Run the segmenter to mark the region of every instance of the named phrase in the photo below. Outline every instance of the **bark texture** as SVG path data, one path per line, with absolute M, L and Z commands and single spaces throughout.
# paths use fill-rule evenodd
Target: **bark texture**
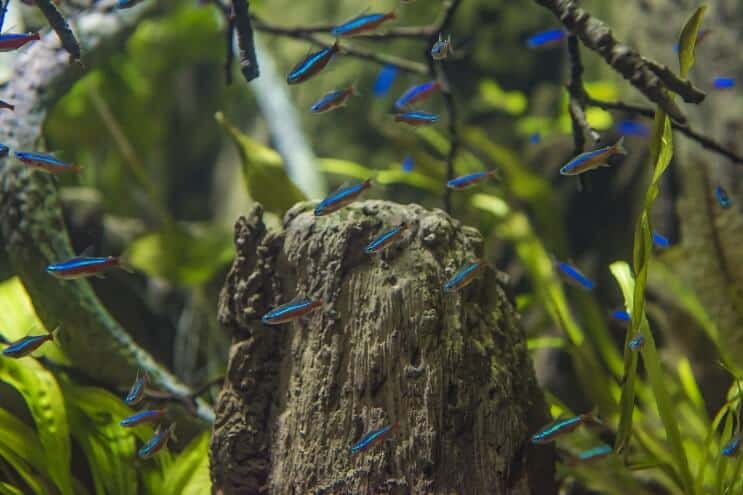
M 703 149 L 696 143 L 676 133 L 674 165 L 680 188 L 674 206 L 679 227 L 683 253 L 675 267 L 691 286 L 718 327 L 720 335 L 720 348 L 730 362 L 743 369 L 743 266 L 743 217 L 740 212 L 743 201 L 743 182 L 740 178 L 741 166 Z M 738 0 L 719 0 L 709 3 L 703 26 L 713 30 L 696 49 L 696 62 L 689 79 L 706 89 L 711 88 L 713 77 L 720 75 L 737 77 L 738 87 L 731 91 L 711 91 L 702 104 L 687 106 L 689 122 L 739 154 L 743 150 L 739 141 L 743 133 L 743 101 L 739 82 L 743 79 L 743 60 L 738 54 L 743 38 L 740 27 L 743 16 L 743 3 Z M 643 53 L 651 53 L 670 67 L 679 67 L 672 48 L 686 19 L 701 2 L 662 0 L 634 0 L 626 4 L 617 4 L 613 19 L 618 29 L 628 33 L 631 42 Z M 714 187 L 721 183 L 734 202 L 731 208 L 723 209 L 715 202 Z
M 378 201 L 356 203 L 327 217 L 314 218 L 311 203 L 298 204 L 286 214 L 283 232 L 267 231 L 260 206 L 237 222 L 235 236 L 237 255 L 221 295 L 219 319 L 234 334 L 226 381 L 218 400 L 215 427 L 211 443 L 211 473 L 215 494 L 342 494 L 390 493 L 463 494 L 555 494 L 553 448 L 530 446 L 528 436 L 548 420 L 547 409 L 537 385 L 518 318 L 501 285 L 502 275 L 488 267 L 469 288 L 445 295 L 441 285 L 465 263 L 481 255 L 482 239 L 476 230 L 464 226 L 441 211 Z M 259 318 L 271 308 L 297 295 L 324 299 L 325 306 L 298 321 L 276 327 L 263 326 Z M 380 255 L 366 255 L 363 248 L 372 238 L 404 218 L 413 225 L 403 240 Z M 398 422 L 398 434 L 353 457 L 348 449 L 368 431 Z

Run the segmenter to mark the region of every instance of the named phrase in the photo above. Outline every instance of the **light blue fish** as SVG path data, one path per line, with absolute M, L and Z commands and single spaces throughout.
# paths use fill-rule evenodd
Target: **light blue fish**
M 531 442 L 534 444 L 543 444 L 551 442 L 557 437 L 570 432 L 582 425 L 589 422 L 598 422 L 590 412 L 573 417 L 555 422 L 545 427 L 536 433 L 531 438 Z
M 623 310 L 614 310 L 616 311 L 612 312 L 611 317 L 617 320 L 627 322 L 631 320 L 629 313 Z
M 406 172 L 411 172 L 414 168 L 414 160 L 412 156 L 408 155 L 404 159 L 401 166 L 402 170 Z
M 739 433 L 732 437 L 730 441 L 724 446 L 721 452 L 723 456 L 730 457 L 737 456 L 740 450 L 741 442 L 741 434 Z
M 458 190 L 472 186 L 491 177 L 497 173 L 493 170 L 490 171 L 478 172 L 459 177 L 452 179 L 447 182 L 447 187 Z
M 275 325 L 285 323 L 299 318 L 307 314 L 323 304 L 323 299 L 314 300 L 307 298 L 298 298 L 271 310 L 262 317 L 263 324 Z
M 146 459 L 151 457 L 162 449 L 167 443 L 169 438 L 174 434 L 175 424 L 171 424 L 167 427 L 159 426 L 156 431 L 153 437 L 148 440 L 138 451 L 138 456 L 143 459 Z
M 366 246 L 365 251 L 368 254 L 373 254 L 378 252 L 388 246 L 401 237 L 408 228 L 407 223 L 403 223 L 383 233 Z
M 385 65 L 380 71 L 373 87 L 373 93 L 375 97 L 383 97 L 389 92 L 400 70 L 396 66 L 390 65 Z
M 49 333 L 41 335 L 29 336 L 24 337 L 17 341 L 10 343 L 2 352 L 3 356 L 13 358 L 19 358 L 27 356 L 32 353 L 45 343 L 54 339 L 60 329 L 57 328 Z
M 639 334 L 630 340 L 628 344 L 628 348 L 633 351 L 639 351 L 644 347 L 645 343 L 645 339 L 643 335 Z
M 724 188 L 723 189 L 721 185 L 717 185 L 715 190 L 715 194 L 719 205 L 723 208 L 728 208 L 733 204 Z
M 577 283 L 579 286 L 584 288 L 588 290 L 592 290 L 595 286 L 594 282 L 589 279 L 584 275 L 580 271 L 574 267 L 564 262 L 558 262 L 557 267 L 560 272 L 567 277 L 569 281 Z
M 441 88 L 441 83 L 437 81 L 430 81 L 414 86 L 405 91 L 398 99 L 395 103 L 395 108 L 401 110 L 427 98 L 434 92 Z
M 374 13 L 361 15 L 342 24 L 331 29 L 331 35 L 337 37 L 347 37 L 373 30 L 383 23 L 396 18 L 396 12 L 392 11 L 387 13 Z
M 287 83 L 291 85 L 300 83 L 306 81 L 317 74 L 326 67 L 335 54 L 340 51 L 340 46 L 337 40 L 333 45 L 322 49 L 309 55 L 301 61 L 292 69 L 287 78 Z
M 652 241 L 655 246 L 662 249 L 670 246 L 670 241 L 666 237 L 654 231 L 652 233 Z
M 430 53 L 433 60 L 443 60 L 447 58 L 451 54 L 453 54 L 451 35 L 449 35 L 445 40 L 440 32 L 438 38 L 438 39 L 431 48 Z
M 560 175 L 577 175 L 587 171 L 595 169 L 599 167 L 609 167 L 608 159 L 615 155 L 626 155 L 627 151 L 623 146 L 624 137 L 623 136 L 613 145 L 583 153 L 574 158 L 560 169 Z
M 141 425 L 147 423 L 156 423 L 165 416 L 165 409 L 159 409 L 157 410 L 151 410 L 141 411 L 131 416 L 124 419 L 120 422 L 120 426 L 125 427 L 132 427 Z
M 346 187 L 341 188 L 326 198 L 314 209 L 314 216 L 322 216 L 334 212 L 351 203 L 362 193 L 366 190 L 370 188 L 373 183 L 371 179 L 367 179 L 366 181 Z
M 351 454 L 356 454 L 371 447 L 375 444 L 380 442 L 387 436 L 395 431 L 399 428 L 399 424 L 397 423 L 391 426 L 386 426 L 371 432 L 364 437 L 351 447 Z
M 603 445 L 592 448 L 584 451 L 579 454 L 577 458 L 578 461 L 586 463 L 598 460 L 606 457 L 610 455 L 613 451 L 612 447 L 608 445 L 604 444 Z
M 736 77 L 716 77 L 713 81 L 713 88 L 719 90 L 726 90 L 734 88 L 736 84 Z
M 552 45 L 556 44 L 566 38 L 568 33 L 562 29 L 557 28 L 555 29 L 551 29 L 536 33 L 528 38 L 526 42 L 528 48 L 533 49 Z
M 646 137 L 650 135 L 650 128 L 642 122 L 634 120 L 620 120 L 615 126 L 616 132 L 625 136 Z
M 471 283 L 485 266 L 481 260 L 477 260 L 461 268 L 454 276 L 443 285 L 444 292 L 451 292 L 462 289 Z
M 403 122 L 413 126 L 421 126 L 435 124 L 440 118 L 438 115 L 426 112 L 418 111 L 413 111 L 409 112 L 399 113 L 395 115 L 395 122 Z
M 144 399 L 145 395 L 146 384 L 149 382 L 148 377 L 146 373 L 140 370 L 138 370 L 135 380 L 132 386 L 124 399 L 124 403 L 130 406 L 138 405 Z

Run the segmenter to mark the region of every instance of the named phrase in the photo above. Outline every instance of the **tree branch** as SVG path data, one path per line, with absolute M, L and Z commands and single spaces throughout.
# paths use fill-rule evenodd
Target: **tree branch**
M 249 2 L 246 0 L 232 0 L 232 12 L 234 16 L 233 24 L 238 36 L 238 44 L 240 51 L 239 55 L 240 61 L 240 67 L 244 77 L 249 82 L 259 76 L 259 69 L 254 46 L 253 35 L 253 30 L 249 13 Z
M 668 70 L 659 70 L 660 66 L 649 61 L 627 46 L 615 39 L 609 27 L 602 21 L 594 17 L 578 6 L 574 0 L 534 0 L 539 4 L 552 11 L 569 31 L 579 37 L 585 46 L 601 55 L 607 63 L 651 101 L 661 106 L 673 120 L 681 124 L 686 124 L 686 117 L 683 112 L 667 94 L 666 89 L 677 93 L 687 102 L 698 103 L 704 98 L 704 94 Z M 662 78 L 658 77 L 658 72 L 663 74 Z
M 391 65 L 396 67 L 400 70 L 411 73 L 422 74 L 428 73 L 426 66 L 420 63 L 397 57 L 390 55 L 378 53 L 377 51 L 353 46 L 343 43 L 341 46 L 341 53 L 350 56 L 374 62 L 381 65 Z M 262 20 L 254 15 L 251 16 L 255 29 L 261 32 L 293 38 L 305 40 L 322 47 L 329 47 L 333 45 L 333 42 L 325 41 L 313 32 L 300 28 L 288 28 L 272 24 Z
M 72 61 L 79 61 L 81 57 L 80 47 L 76 38 L 65 19 L 53 3 L 49 0 L 35 0 L 35 3 L 47 19 L 51 27 L 57 34 L 63 47 L 70 55 Z
M 704 148 L 721 155 L 729 159 L 736 164 L 743 165 L 743 156 L 738 155 L 732 150 L 725 147 L 713 139 L 691 128 L 688 124 L 682 125 L 676 122 L 672 122 L 673 128 L 689 138 L 697 142 Z M 631 114 L 638 115 L 652 119 L 655 113 L 652 108 L 618 102 L 609 102 L 595 99 L 587 95 L 586 104 L 607 110 L 623 111 Z
M 58 281 L 44 272 L 45 265 L 74 257 L 62 216 L 57 184 L 53 176 L 27 168 L 9 157 L 0 159 L 0 231 L 12 266 L 21 279 L 33 302 L 37 313 L 47 328 L 62 327 L 57 343 L 82 373 L 115 386 L 125 386 L 131 383 L 140 367 L 150 375 L 153 385 L 176 395 L 188 395 L 190 391 L 134 342 L 102 305 L 86 281 Z M 49 33 L 20 53 L 15 63 L 9 81 L 0 91 L 0 99 L 12 95 L 17 104 L 15 112 L 0 113 L 0 141 L 14 150 L 34 150 L 42 137 L 42 127 L 48 111 L 86 72 L 81 64 L 67 64 L 54 34 Z M 92 67 L 118 52 L 124 41 L 145 18 L 152 17 L 167 6 L 160 2 L 147 2 L 126 11 L 112 10 L 101 2 L 79 16 L 76 21 L 80 43 L 86 54 L 86 68 Z M 198 402 L 198 416 L 205 421 L 213 421 L 213 411 L 202 401 Z

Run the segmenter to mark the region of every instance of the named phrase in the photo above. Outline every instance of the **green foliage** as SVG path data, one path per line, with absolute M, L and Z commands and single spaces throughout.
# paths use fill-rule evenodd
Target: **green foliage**
M 527 109 L 527 99 L 523 92 L 519 91 L 504 91 L 495 80 L 484 80 L 479 83 L 479 96 L 484 106 L 500 110 L 514 116 L 522 114 Z
M 0 485 L 0 494 L 31 493 L 35 495 L 66 494 L 82 495 L 88 492 L 80 480 L 73 478 L 71 472 L 71 447 L 73 440 L 84 454 L 96 494 L 102 495 L 153 494 L 198 494 L 211 492 L 207 457 L 208 433 L 201 434 L 173 461 L 169 452 L 163 451 L 151 460 L 141 461 L 136 458 L 137 442 L 145 442 L 153 433 L 152 427 L 122 428 L 118 422 L 133 413 L 119 398 L 104 389 L 78 385 L 63 373 L 53 373 L 32 357 L 16 359 L 0 356 L 0 379 L 19 392 L 33 419 L 34 428 L 7 410 L 0 408 L 0 458 L 10 469 L 11 480 Z M 3 312 L 3 321 L 29 322 L 45 331 L 32 307 L 23 303 L 28 297 L 18 279 L 14 278 L 0 283 L 0 300 L 21 301 Z M 53 344 L 47 344 L 37 353 L 52 356 L 48 349 Z
M 192 225 L 172 225 L 160 231 L 147 234 L 135 240 L 130 246 L 124 257 L 129 264 L 152 276 L 166 279 L 177 285 L 191 287 L 200 285 L 211 279 L 220 270 L 230 263 L 234 256 L 234 250 L 231 233 L 218 226 L 199 227 Z
M 293 205 L 307 199 L 300 189 L 293 183 L 284 170 L 283 162 L 279 154 L 274 150 L 262 145 L 237 129 L 228 122 L 221 112 L 216 114 L 216 119 L 233 141 L 239 152 L 243 175 L 248 192 L 253 199 L 261 203 L 267 211 L 282 215 Z

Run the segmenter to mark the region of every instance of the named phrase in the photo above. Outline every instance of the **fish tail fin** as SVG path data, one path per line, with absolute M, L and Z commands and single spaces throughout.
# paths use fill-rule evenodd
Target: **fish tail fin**
M 56 327 L 49 332 L 50 339 L 56 341 L 58 338 L 60 331 L 61 327 L 62 326 L 58 325 Z
M 397 7 L 394 8 L 394 9 L 389 12 L 384 16 L 386 20 L 390 20 L 398 18 L 397 17 Z
M 112 258 L 116 261 L 116 265 L 126 272 L 132 274 L 136 272 L 135 268 L 123 257 L 114 257 Z
M 374 183 L 372 179 L 370 178 L 369 178 L 364 181 L 365 188 L 366 187 L 371 187 Z
M 390 428 L 390 433 L 394 433 L 400 429 L 400 425 L 399 421 L 396 421 Z
M 624 146 L 624 136 L 623 136 L 614 144 L 615 152 L 618 154 L 625 155 L 629 154 L 627 150 Z
M 32 39 L 36 40 L 40 40 L 40 33 L 39 31 L 32 33 Z
M 356 85 L 357 84 L 353 83 L 348 86 L 347 90 L 350 96 L 361 96 L 361 93 L 357 90 Z

